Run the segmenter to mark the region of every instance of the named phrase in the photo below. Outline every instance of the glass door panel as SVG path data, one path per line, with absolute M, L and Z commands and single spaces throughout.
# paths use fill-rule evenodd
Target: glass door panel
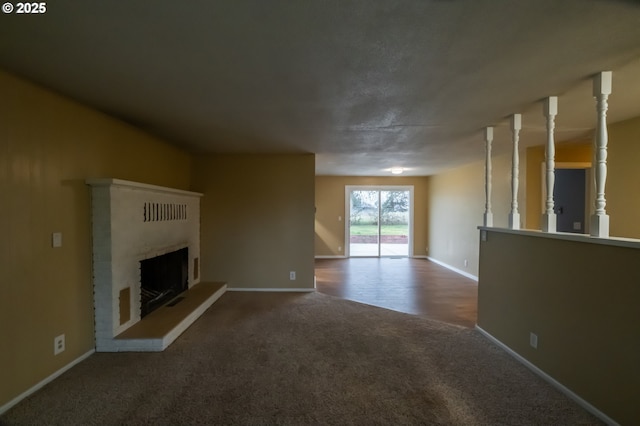
M 355 190 L 350 193 L 349 200 L 350 204 L 349 241 L 349 250 L 350 256 L 356 257 L 361 256 L 380 256 L 379 219 L 380 196 L 379 191 Z
M 409 226 L 410 192 L 403 190 L 380 190 L 380 213 L 379 217 L 380 229 L 380 256 L 409 256 Z

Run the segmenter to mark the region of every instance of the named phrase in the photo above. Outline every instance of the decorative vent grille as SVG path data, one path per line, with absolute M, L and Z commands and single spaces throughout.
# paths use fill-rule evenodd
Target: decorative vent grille
M 187 204 L 165 203 L 151 203 L 147 202 L 144 203 L 143 218 L 143 222 L 173 221 L 182 220 L 187 220 Z

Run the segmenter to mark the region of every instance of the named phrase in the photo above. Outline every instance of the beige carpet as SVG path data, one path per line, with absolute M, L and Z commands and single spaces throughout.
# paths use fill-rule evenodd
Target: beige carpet
M 518 363 L 475 331 L 315 293 L 301 294 L 227 293 L 169 348 L 163 353 L 95 354 L 5 414 L 0 420 L 2 425 L 216 425 L 323 424 L 346 425 L 594 425 L 602 423 Z

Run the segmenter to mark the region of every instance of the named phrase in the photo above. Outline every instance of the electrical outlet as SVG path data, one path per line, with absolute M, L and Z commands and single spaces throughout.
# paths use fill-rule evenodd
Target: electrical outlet
M 294 271 L 290 271 L 290 280 L 296 280 L 296 272 Z
M 342 252 L 342 248 L 340 245 L 338 248 L 338 252 Z
M 538 343 L 538 336 L 535 334 L 531 332 L 530 335 L 530 346 L 534 348 L 535 349 L 537 349 Z
M 429 248 L 428 245 L 425 249 L 425 252 L 428 253 L 429 252 Z
M 61 353 L 65 350 L 65 334 L 60 335 L 54 338 L 54 355 L 57 355 Z
M 466 258 L 464 261 L 464 266 L 465 268 L 468 267 L 468 261 Z

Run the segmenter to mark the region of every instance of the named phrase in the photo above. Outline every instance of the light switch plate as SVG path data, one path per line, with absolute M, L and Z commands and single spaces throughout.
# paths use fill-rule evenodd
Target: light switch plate
M 538 335 L 532 332 L 530 334 L 530 346 L 535 349 L 537 349 L 538 343 Z
M 56 232 L 52 234 L 52 247 L 57 248 L 62 247 L 62 233 L 58 232 Z

